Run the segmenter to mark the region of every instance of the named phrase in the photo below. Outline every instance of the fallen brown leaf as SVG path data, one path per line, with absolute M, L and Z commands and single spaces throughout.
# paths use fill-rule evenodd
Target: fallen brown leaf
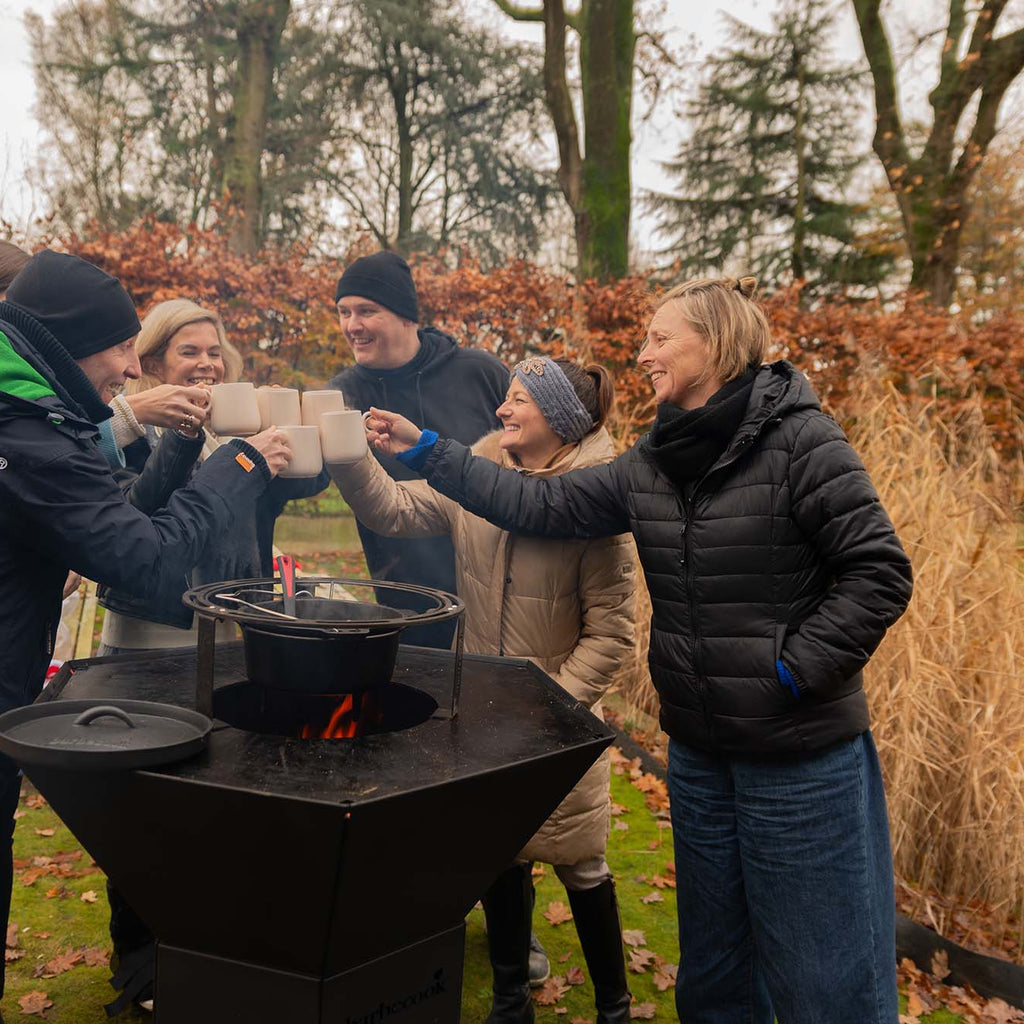
M 657 968 L 652 977 L 655 987 L 660 991 L 664 992 L 675 986 L 677 975 L 678 965 L 665 963 Z
M 1024 1012 L 1017 1008 L 1011 1006 L 1001 999 L 996 998 L 987 1001 L 984 1005 L 982 1013 L 982 1021 L 986 1024 L 1013 1024 L 1024 1020 Z
M 664 901 L 664 898 L 659 891 L 652 891 L 640 899 L 643 904 L 649 904 Z
M 554 1013 L 557 1015 L 564 1015 L 568 1013 L 568 1008 L 564 1006 L 556 1006 L 554 1009 Z
M 574 1017 L 576 1018 L 571 1018 L 569 1024 L 593 1024 L 592 1019 L 584 1017 Z
M 39 836 L 46 837 L 51 837 L 55 835 L 56 829 L 54 828 L 37 828 L 34 833 Z
M 18 947 L 18 936 L 19 926 L 13 922 L 8 925 L 5 944 L 7 949 L 13 949 Z
M 4 952 L 4 957 L 5 963 L 13 962 L 25 956 L 27 951 L 19 949 L 6 948 Z
M 66 899 L 71 897 L 72 893 L 64 885 L 52 886 L 46 893 L 44 898 L 48 899 L 52 899 L 56 898 L 61 899 Z
M 566 978 L 566 982 L 571 986 L 575 986 L 584 984 L 586 980 L 585 974 L 580 966 L 573 966 L 567 971 Z
M 539 1006 L 552 1006 L 563 998 L 569 990 L 569 986 L 563 976 L 552 975 L 539 990 L 534 990 L 533 999 Z
M 662 843 L 659 839 L 655 839 L 648 843 L 648 850 L 652 851 L 656 850 L 661 847 Z
M 554 927 L 572 920 L 572 914 L 568 906 L 560 901 L 553 901 L 548 904 L 547 908 L 543 913 L 544 918 Z
M 655 955 L 650 949 L 630 949 L 628 952 L 628 965 L 629 969 L 636 973 L 645 973 L 647 968 L 654 959 Z
M 51 937 L 51 933 L 47 932 L 36 932 L 35 934 L 37 938 L 42 939 L 47 939 Z
M 546 870 L 543 864 L 534 863 L 531 869 L 531 876 L 534 878 L 541 878 L 546 876 Z
M 948 963 L 948 955 L 947 951 L 943 949 L 936 952 L 931 959 L 930 972 L 937 980 L 941 981 L 950 975 L 950 969 Z
M 611 810 L 610 812 L 612 816 L 618 816 L 623 814 L 630 813 L 629 808 L 614 801 L 611 804 Z
M 629 826 L 626 822 L 616 819 L 613 824 L 614 830 L 621 831 L 629 831 Z
M 96 903 L 98 898 L 96 892 L 92 890 L 88 890 L 83 892 L 80 898 L 81 902 L 88 903 Z
M 34 794 L 26 798 L 25 803 L 28 808 L 37 809 L 46 806 L 47 802 L 41 794 Z
M 39 991 L 31 991 L 18 999 L 18 1003 L 21 1008 L 22 1015 L 33 1015 L 44 1016 L 44 1011 L 53 1006 L 53 1002 L 49 998 L 46 992 Z
M 632 930 L 624 930 L 622 933 L 622 938 L 625 944 L 634 947 L 646 946 L 647 942 L 644 931 L 639 929 Z
M 570 959 L 572 955 L 572 951 L 568 951 L 557 958 L 559 963 L 564 963 Z
M 673 879 L 666 876 L 658 875 L 653 875 L 649 883 L 659 888 L 676 888 L 676 881 Z
M 110 954 L 108 950 L 94 947 L 83 950 L 83 961 L 86 966 L 97 967 L 95 966 L 105 967 L 109 965 L 110 959 Z
M 52 978 L 67 972 L 84 960 L 84 950 L 68 950 L 59 954 L 45 964 L 36 967 L 33 976 L 37 978 Z
M 912 986 L 908 989 L 907 998 L 907 1015 L 916 1019 L 926 1012 L 926 1008 L 916 987 Z
M 649 1020 L 654 1019 L 656 1012 L 656 1004 L 652 1002 L 645 1002 L 643 1003 L 633 1003 L 630 1007 L 630 1015 L 631 1019 L 640 1019 Z
M 27 812 L 19 808 L 14 812 L 13 817 L 15 821 L 25 816 Z

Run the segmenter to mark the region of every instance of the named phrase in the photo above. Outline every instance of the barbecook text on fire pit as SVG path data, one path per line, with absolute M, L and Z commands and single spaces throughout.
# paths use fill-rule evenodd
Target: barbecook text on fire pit
M 192 600 L 210 602 L 201 621 L 199 699 L 208 701 L 216 721 L 204 751 L 189 759 L 144 770 L 86 772 L 60 764 L 25 764 L 28 776 L 157 937 L 155 998 L 160 1024 L 455 1024 L 459 1020 L 466 913 L 612 740 L 606 726 L 529 661 L 398 646 L 390 656 L 383 638 L 426 615 L 460 616 L 462 605 L 448 595 L 425 592 L 426 612 L 392 614 L 383 584 L 343 584 L 357 602 L 377 607 L 370 620 L 355 623 L 317 617 L 294 624 L 276 617 L 278 593 L 257 595 L 245 588 L 275 590 L 273 581 L 245 581 L 194 590 Z M 67 662 L 39 700 L 45 703 L 131 699 L 191 708 L 197 699 L 195 650 Z M 339 695 L 371 728 L 349 740 L 302 738 L 316 708 L 337 708 Z M 245 642 L 213 645 L 213 615 L 240 622 Z M 342 582 L 300 579 L 296 601 L 338 599 L 313 588 Z M 313 651 L 341 636 L 357 637 L 357 647 L 325 657 Z M 218 596 L 230 593 L 259 607 L 256 612 Z M 282 639 L 289 653 L 275 654 Z

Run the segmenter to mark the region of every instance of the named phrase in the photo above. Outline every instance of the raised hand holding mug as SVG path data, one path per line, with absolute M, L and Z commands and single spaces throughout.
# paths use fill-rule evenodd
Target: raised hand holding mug
M 292 453 L 291 461 L 279 474 L 284 478 L 314 477 L 319 474 L 323 466 L 319 428 L 312 425 L 284 425 L 277 428 L 287 441 Z
M 389 411 L 372 407 L 366 415 L 367 442 L 386 454 L 394 455 L 414 447 L 418 442 L 422 432 L 420 428 L 403 416 Z

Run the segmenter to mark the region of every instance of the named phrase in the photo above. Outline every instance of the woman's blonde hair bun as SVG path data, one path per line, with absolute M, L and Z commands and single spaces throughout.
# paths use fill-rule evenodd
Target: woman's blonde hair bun
M 758 282 L 756 277 L 752 276 L 744 276 L 737 279 L 735 287 L 745 298 L 752 298 L 756 291 Z

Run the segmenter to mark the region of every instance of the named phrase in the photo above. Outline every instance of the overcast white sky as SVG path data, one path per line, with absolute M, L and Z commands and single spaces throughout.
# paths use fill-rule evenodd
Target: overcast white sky
M 25 168 L 34 165 L 43 134 L 33 115 L 34 88 L 27 42 L 22 17 L 27 8 L 47 17 L 61 0 L 0 0 L 0 96 L 3 102 L 3 115 L 0 119 L 0 213 L 22 228 L 41 211 L 39 201 L 25 186 Z M 693 38 L 704 54 L 722 44 L 723 11 L 763 28 L 768 26 L 777 0 L 667 0 L 664 24 L 669 30 L 669 42 L 683 52 L 687 40 Z M 660 115 L 653 121 L 637 127 L 634 154 L 634 179 L 638 188 L 656 187 L 660 183 L 659 160 L 672 156 L 678 138 L 678 128 L 672 119 L 670 105 L 663 104 Z M 835 37 L 836 52 L 849 59 L 859 59 L 862 54 L 849 2 L 837 2 Z M 902 0 L 890 6 L 902 20 L 913 14 L 933 25 L 941 24 L 942 0 Z M 487 0 L 467 0 L 496 25 L 502 25 L 521 38 L 542 39 L 541 25 L 513 25 Z M 1024 6 L 1024 0 L 1011 0 L 1009 7 Z

